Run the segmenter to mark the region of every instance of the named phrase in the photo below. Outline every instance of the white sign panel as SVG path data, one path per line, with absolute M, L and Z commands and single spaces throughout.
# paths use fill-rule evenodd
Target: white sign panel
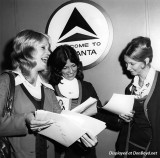
M 113 35 L 113 30 L 111 22 L 109 18 L 106 14 L 105 12 L 100 6 L 93 2 L 75 1 L 70 1 L 66 3 L 65 3 L 54 11 L 49 20 L 46 28 L 46 32 L 51 38 L 53 43 L 52 48 L 53 49 L 59 45 L 67 44 L 73 46 L 71 47 L 75 48 L 83 64 L 85 70 L 86 69 L 90 68 L 98 64 L 107 54 L 108 53 L 112 43 Z

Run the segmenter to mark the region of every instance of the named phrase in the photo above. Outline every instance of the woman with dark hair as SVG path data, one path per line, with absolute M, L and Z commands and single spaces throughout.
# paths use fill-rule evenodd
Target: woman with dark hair
M 118 137 L 117 143 L 116 144 L 117 152 L 122 154 L 117 154 L 116 158 L 117 157 L 132 157 L 130 158 L 137 157 L 135 158 L 152 157 L 156 158 L 160 157 L 160 134 L 159 136 L 160 128 L 160 98 L 159 93 L 160 95 L 160 75 L 151 65 L 151 63 L 153 56 L 152 48 L 150 39 L 147 37 L 143 37 L 139 36 L 141 37 L 134 38 L 127 46 L 124 53 L 124 60 L 126 64 L 127 69 L 134 77 L 133 81 L 129 85 L 126 89 L 126 94 L 131 94 L 135 96 L 135 100 L 133 110 L 129 115 L 120 115 L 121 121 L 123 125 Z
M 48 64 L 51 69 L 50 68 L 51 73 L 50 82 L 54 85 L 58 85 L 63 78 L 64 76 L 61 74 L 63 73 L 62 70 L 65 66 L 67 62 L 67 60 L 71 62 L 72 63 L 74 63 L 72 67 L 74 68 L 75 66 L 76 73 L 73 73 L 75 76 L 68 78 L 68 80 L 72 80 L 73 78 L 77 78 L 79 80 L 83 80 L 84 76 L 82 71 L 83 67 L 82 68 L 82 63 L 79 59 L 78 54 L 77 54 L 75 49 L 68 45 L 62 45 L 58 47 L 52 53 L 52 54 L 49 59 Z
M 50 78 L 50 83 L 54 86 L 56 95 L 63 97 L 65 97 L 71 99 L 71 109 L 75 108 L 76 107 L 80 104 L 87 100 L 90 96 L 91 97 L 98 99 L 97 106 L 101 107 L 101 103 L 98 97 L 94 88 L 91 83 L 84 81 L 83 80 L 84 77 L 83 72 L 82 62 L 80 61 L 77 53 L 75 49 L 68 45 L 61 45 L 56 48 L 52 53 L 49 58 L 48 63 L 51 73 Z M 81 157 L 90 158 L 96 158 L 95 148 L 91 148 L 89 149 L 85 148 L 85 150 L 79 150 L 82 149 L 78 145 L 78 143 L 74 143 L 73 145 L 68 148 L 64 148 L 59 146 L 57 147 L 56 151 L 60 153 L 61 158 L 65 150 L 65 154 L 64 157 L 67 158 L 83 158 Z

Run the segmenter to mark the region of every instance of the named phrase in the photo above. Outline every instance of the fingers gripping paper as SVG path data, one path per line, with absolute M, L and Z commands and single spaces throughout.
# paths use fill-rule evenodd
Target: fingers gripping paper
M 105 129 L 106 127 L 105 123 L 101 121 L 91 117 L 81 114 L 65 110 L 60 114 L 55 113 L 42 110 L 38 110 L 36 113 L 36 118 L 42 120 L 47 120 L 51 119 L 53 120 L 53 124 L 49 127 L 39 132 L 41 134 L 53 139 L 61 144 L 62 144 L 67 147 L 68 147 L 76 141 L 83 135 L 87 132 L 89 132 L 94 136 L 98 135 L 101 131 Z

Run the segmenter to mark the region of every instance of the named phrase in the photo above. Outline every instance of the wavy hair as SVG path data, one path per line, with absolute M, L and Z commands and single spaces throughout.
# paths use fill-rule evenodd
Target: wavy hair
M 18 66 L 19 67 L 21 71 L 24 76 L 29 76 L 30 74 L 30 70 L 35 67 L 37 63 L 33 61 L 33 54 L 35 50 L 35 47 L 45 39 L 47 39 L 50 44 L 50 40 L 48 36 L 42 33 L 31 30 L 24 30 L 20 32 L 19 32 L 15 38 L 14 37 L 13 46 L 13 51 L 11 55 L 12 61 L 12 65 L 15 70 Z
M 48 66 L 50 70 L 50 82 L 52 85 L 56 85 L 60 83 L 62 79 L 62 70 L 66 64 L 68 59 L 73 63 L 77 65 L 77 71 L 76 78 L 80 80 L 83 80 L 84 77 L 82 68 L 83 70 L 82 62 L 81 62 L 77 53 L 75 49 L 72 47 L 68 45 L 61 45 L 57 47 L 51 54 L 48 61 Z

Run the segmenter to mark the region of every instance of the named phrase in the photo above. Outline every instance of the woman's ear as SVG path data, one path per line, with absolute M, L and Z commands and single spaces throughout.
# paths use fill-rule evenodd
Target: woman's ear
M 148 57 L 144 60 L 146 65 L 148 65 L 150 60 Z

